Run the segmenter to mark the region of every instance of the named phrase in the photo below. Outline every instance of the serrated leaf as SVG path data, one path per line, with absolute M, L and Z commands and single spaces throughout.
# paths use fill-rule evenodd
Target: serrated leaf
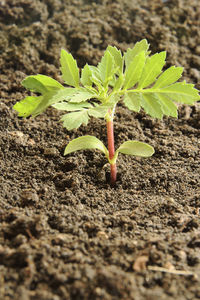
M 99 75 L 99 70 L 96 66 L 88 65 L 88 67 L 91 71 L 92 73 L 92 77 L 93 77 L 100 82 L 101 82 L 100 73 Z
M 61 102 L 59 103 L 53 104 L 52 106 L 57 109 L 59 110 L 70 111 L 75 111 L 82 110 L 86 108 L 91 108 L 93 107 L 90 103 L 86 102 L 77 103 L 67 102 Z
M 27 89 L 33 92 L 37 92 L 42 94 L 55 89 L 62 89 L 64 88 L 60 83 L 53 79 L 49 77 L 44 75 L 38 74 L 39 75 L 28 76 L 23 80 L 21 84 Z
M 107 113 L 109 108 L 110 108 L 110 105 L 100 105 L 96 107 L 94 107 L 88 110 L 88 114 L 91 116 L 92 116 L 96 118 L 104 118 Z
M 144 108 L 145 112 L 152 116 L 152 117 L 162 119 L 163 115 L 163 114 L 157 95 L 153 93 L 144 93 L 141 98 L 141 106 Z
M 32 113 L 33 118 L 41 113 L 50 106 L 54 104 L 71 98 L 72 93 L 74 92 L 74 88 L 66 88 L 58 90 L 48 92 L 44 94 L 43 95 L 42 99 L 36 108 Z
M 163 114 L 177 118 L 178 115 L 177 110 L 177 106 L 164 94 L 157 94 L 158 97 L 160 101 L 158 102 L 160 103 Z
M 108 46 L 106 51 L 109 51 L 110 53 L 113 57 L 116 65 L 119 69 L 119 73 L 121 73 L 123 70 L 123 59 L 120 49 L 119 51 L 116 47 L 110 46 Z
M 141 107 L 141 99 L 142 95 L 138 93 L 134 93 L 135 92 L 131 93 L 126 93 L 124 97 L 124 100 L 123 100 L 126 107 L 127 107 L 131 110 L 136 111 L 134 112 L 139 112 Z
M 65 115 L 61 118 L 61 121 L 63 121 L 63 127 L 67 128 L 67 130 L 77 129 L 79 127 L 83 124 L 87 125 L 89 118 L 87 111 L 88 110 L 81 110 L 81 111 L 69 113 Z
M 31 117 L 35 117 L 40 114 L 46 109 L 53 104 L 57 103 L 57 102 L 65 100 L 68 98 L 72 91 L 72 89 L 68 88 L 62 88 L 64 89 L 54 90 L 44 93 L 43 96 L 35 97 L 30 96 L 15 104 L 13 108 L 19 112 L 21 117 L 22 116 L 27 117 L 31 115 L 33 116 Z
M 126 141 L 115 151 L 118 152 L 128 155 L 138 156 L 143 157 L 149 157 L 153 155 L 154 153 L 155 152 L 153 147 L 146 143 L 141 142 L 137 141 Z
M 72 102 L 77 102 L 77 103 L 88 100 L 95 97 L 96 95 L 97 94 L 92 91 L 85 88 L 76 88 L 78 89 L 74 89 L 74 94 L 71 96 L 69 101 Z
M 37 79 L 39 81 L 49 90 L 54 89 L 52 88 L 60 89 L 64 89 L 63 85 L 59 83 L 59 82 L 52 78 L 48 76 L 40 74 L 36 75 L 31 77 L 33 77 Z
M 137 42 L 133 48 L 128 48 L 125 54 L 124 55 L 126 68 L 128 68 L 129 64 L 131 63 L 135 56 L 139 54 L 140 52 L 144 51 L 146 56 L 147 54 L 147 50 L 148 52 L 149 45 L 146 39 L 144 39 L 139 42 Z
M 138 89 L 141 89 L 146 87 L 153 83 L 161 72 L 163 67 L 165 63 L 166 53 L 164 50 L 163 52 L 157 53 L 150 57 L 149 56 L 145 65 L 141 76 L 138 85 Z
M 123 85 L 124 81 L 124 77 L 121 73 L 117 79 L 116 79 L 114 84 L 113 87 L 113 91 L 117 91 L 120 90 Z
M 178 67 L 172 66 L 163 72 L 156 81 L 153 87 L 154 88 L 160 88 L 168 86 L 172 84 L 178 80 L 181 76 L 183 71 L 183 69 L 182 67 Z
M 79 85 L 79 69 L 78 69 L 76 60 L 74 59 L 72 55 L 63 49 L 61 51 L 61 55 L 60 59 L 61 67 L 62 77 L 65 83 L 71 86 L 78 87 Z
M 31 76 L 29 76 L 25 78 L 21 83 L 25 88 L 33 92 L 37 92 L 41 94 L 42 94 L 48 91 L 46 87 L 40 82 L 36 79 Z
M 90 78 L 93 84 L 94 83 L 98 88 L 100 92 L 103 88 L 102 83 L 99 72 L 98 68 L 94 66 L 88 65 L 88 66 L 92 73 L 92 76 Z
M 92 86 L 92 82 L 91 77 L 92 77 L 92 73 L 91 69 L 87 63 L 82 70 L 81 77 L 81 82 L 83 85 L 84 86 Z
M 96 137 L 87 135 L 88 136 L 83 136 L 75 139 L 69 142 L 69 143 L 66 147 L 64 153 L 64 155 L 66 155 L 79 150 L 93 149 L 97 149 L 104 153 L 107 157 L 108 155 L 108 151 L 102 142 L 97 138 Z
M 116 82 L 118 79 L 114 74 L 113 77 L 110 81 L 109 79 L 109 86 L 113 88 L 115 86 Z
M 111 55 L 109 51 L 106 51 L 104 55 L 101 60 L 101 61 L 98 65 L 99 75 L 101 80 L 104 86 L 110 79 L 112 75 L 113 77 L 114 71 L 114 66 L 115 68 L 114 59 L 112 55 Z
M 141 52 L 133 58 L 132 62 L 129 65 L 128 69 L 126 69 L 125 76 L 124 85 L 124 89 L 128 89 L 134 86 L 139 80 L 143 71 L 146 59 L 145 52 L 143 51 Z
M 23 118 L 30 116 L 32 113 L 36 108 L 42 100 L 43 98 L 43 96 L 36 97 L 30 96 L 27 97 L 16 103 L 13 107 L 13 109 L 17 111 L 19 117 L 25 117 Z
M 176 102 L 178 102 L 186 104 L 194 104 L 195 101 L 200 100 L 200 97 L 197 89 L 195 89 L 193 84 L 188 84 L 185 82 L 177 82 L 179 83 L 175 83 L 167 87 L 165 87 L 157 91 L 159 93 L 165 93 L 171 99 Z

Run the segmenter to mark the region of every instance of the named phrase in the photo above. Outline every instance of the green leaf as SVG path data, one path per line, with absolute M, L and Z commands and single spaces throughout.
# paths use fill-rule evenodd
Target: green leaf
M 43 94 L 39 97 L 27 97 L 14 105 L 14 109 L 18 110 L 19 116 L 36 116 L 42 112 L 49 106 L 53 106 L 58 109 L 73 112 L 64 116 L 65 124 L 67 128 L 78 128 L 82 123 L 87 124 L 89 117 L 93 116 L 97 118 L 106 118 L 108 108 L 113 109 L 122 96 L 124 96 L 124 104 L 130 109 L 138 112 L 141 106 L 149 114 L 153 117 L 162 118 L 163 115 L 177 117 L 177 106 L 172 102 L 178 102 L 192 105 L 200 99 L 199 95 L 193 84 L 188 84 L 185 82 L 175 82 L 182 76 L 183 68 L 173 66 L 162 73 L 162 69 L 165 62 L 166 52 L 162 52 L 149 57 L 148 44 L 146 40 L 142 40 L 135 45 L 133 49 L 128 49 L 123 58 L 120 51 L 116 47 L 108 46 L 100 62 L 97 67 L 86 64 L 81 73 L 81 82 L 85 87 L 79 86 L 79 71 L 76 61 L 72 55 L 61 49 L 61 56 L 60 60 L 61 64 L 62 77 L 66 83 L 74 87 L 65 88 L 57 81 L 47 76 L 41 74 L 29 76 L 22 81 L 22 85 L 31 91 Z M 101 104 L 94 103 L 90 104 L 92 98 L 97 99 Z M 124 59 L 126 68 L 123 75 Z M 129 89 L 136 85 L 137 84 L 137 88 Z M 90 99 L 89 103 L 85 102 Z
M 177 106 L 164 94 L 157 94 L 158 97 L 160 101 L 159 102 L 161 106 L 161 109 L 163 113 L 164 114 L 168 116 L 171 116 L 177 118 L 178 115 L 177 110 Z
M 113 57 L 116 65 L 119 69 L 119 73 L 122 73 L 123 71 L 123 59 L 120 49 L 119 51 L 116 47 L 110 46 L 108 46 L 106 51 L 109 51 L 110 53 Z
M 102 82 L 104 86 L 111 78 L 114 74 L 114 66 L 115 68 L 114 59 L 112 55 L 111 55 L 109 51 L 106 51 L 104 55 L 101 60 L 101 61 L 98 65 L 99 75 Z
M 154 88 L 160 88 L 168 86 L 175 82 L 181 77 L 183 70 L 183 68 L 182 67 L 178 67 L 172 66 L 163 72 L 159 77 L 153 87 Z
M 94 92 L 85 88 L 76 88 L 78 89 L 74 89 L 74 94 L 71 96 L 69 101 L 72 102 L 77 102 L 77 103 L 88 100 L 95 97 L 97 94 Z
M 104 105 L 99 105 L 96 107 L 94 107 L 88 110 L 88 114 L 91 116 L 95 117 L 96 118 L 104 118 L 107 113 L 109 108 L 112 106 L 110 105 L 106 105 L 106 104 Z
M 88 67 L 91 71 L 92 72 L 92 76 L 90 78 L 93 84 L 94 83 L 98 88 L 99 92 L 103 90 L 102 82 L 100 76 L 99 71 L 97 67 L 88 65 Z
M 149 45 L 146 39 L 144 39 L 139 42 L 137 42 L 133 48 L 128 48 L 125 54 L 124 55 L 126 68 L 128 68 L 129 64 L 133 61 L 134 57 L 139 54 L 139 53 L 143 51 L 145 52 L 145 56 L 147 56 L 147 52 L 149 47 Z
M 124 97 L 124 100 L 123 100 L 126 107 L 127 107 L 131 110 L 136 111 L 134 112 L 139 112 L 141 107 L 141 103 L 142 95 L 138 93 L 126 93 Z
M 149 157 L 153 155 L 154 153 L 155 152 L 153 147 L 148 144 L 142 142 L 134 141 L 126 141 L 115 151 L 118 152 L 129 155 L 145 157 Z
M 117 79 L 116 79 L 114 84 L 113 87 L 113 91 L 119 91 L 123 85 L 124 81 L 124 77 L 121 73 Z
M 142 95 L 141 100 L 141 106 L 144 108 L 145 112 L 152 116 L 152 117 L 162 119 L 163 115 L 163 114 L 159 100 L 156 94 L 146 93 Z
M 82 70 L 81 77 L 81 82 L 83 85 L 84 86 L 92 86 L 92 81 L 91 79 L 92 75 L 92 71 L 88 64 L 86 64 Z
M 69 142 L 69 143 L 66 147 L 64 153 L 64 155 L 66 155 L 79 150 L 92 149 L 97 149 L 104 153 L 107 157 L 108 155 L 108 151 L 102 142 L 97 138 L 96 137 L 87 135 L 88 136 L 83 136 L 75 139 Z
M 141 52 L 133 58 L 132 62 L 130 63 L 128 68 L 126 69 L 125 76 L 124 85 L 124 89 L 128 89 L 134 86 L 139 80 L 141 76 L 145 63 L 146 58 L 145 53 L 143 50 L 142 52 Z
M 77 103 L 67 102 L 61 102 L 59 103 L 58 103 L 51 105 L 55 108 L 59 110 L 70 111 L 75 111 L 82 110 L 86 108 L 90 108 L 93 107 L 90 103 L 86 102 Z
M 39 75 L 28 76 L 22 81 L 22 85 L 27 89 L 33 92 L 37 92 L 42 94 L 52 90 L 58 89 L 62 89 L 64 88 L 60 83 L 53 79 L 49 77 L 44 75 L 38 74 Z
M 164 93 L 171 99 L 176 102 L 178 102 L 186 104 L 194 104 L 194 102 L 200 99 L 200 97 L 197 89 L 195 89 L 193 84 L 188 84 L 185 82 L 178 82 L 163 88 L 159 90 L 156 91 L 159 93 Z
M 141 89 L 146 87 L 153 83 L 156 79 L 159 74 L 160 74 L 165 63 L 166 53 L 164 50 L 163 52 L 157 53 L 149 58 L 148 58 L 143 70 L 141 77 L 138 84 L 138 89 Z
M 74 91 L 74 89 L 72 88 L 64 88 L 64 89 L 52 91 L 44 94 L 41 101 L 40 102 L 36 108 L 32 113 L 33 118 L 41 113 L 50 106 L 56 103 L 69 99 Z
M 19 117 L 25 117 L 23 118 L 30 116 L 32 113 L 36 108 L 42 100 L 43 98 L 42 96 L 38 97 L 29 96 L 16 103 L 13 107 L 13 109 L 17 111 Z
M 61 56 L 60 60 L 61 66 L 62 77 L 65 83 L 71 86 L 78 87 L 79 87 L 79 69 L 78 69 L 76 60 L 74 59 L 72 55 L 63 49 L 61 51 Z
M 63 121 L 63 127 L 67 128 L 67 130 L 77 129 L 79 127 L 83 124 L 87 125 L 89 118 L 87 111 L 88 110 L 81 110 L 81 111 L 69 113 L 65 115 L 61 118 L 61 121 Z
M 113 88 L 116 84 L 116 82 L 118 79 L 115 75 L 115 73 L 110 81 L 109 79 L 109 86 Z
M 68 88 L 62 88 L 64 89 L 55 90 L 49 91 L 51 92 L 46 92 L 43 96 L 35 97 L 29 96 L 31 97 L 27 97 L 19 102 L 15 104 L 13 108 L 19 112 L 19 116 L 22 116 L 27 117 L 31 115 L 34 117 L 40 114 L 46 109 L 53 104 L 58 103 L 56 102 L 62 101 L 67 99 L 71 93 L 72 89 Z
M 188 84 L 185 82 L 176 82 L 181 76 L 184 68 L 172 66 L 163 72 L 162 73 L 162 69 L 165 63 L 166 52 L 164 51 L 147 58 L 141 75 L 138 83 L 137 88 L 131 90 L 123 91 L 125 95 L 124 100 L 125 105 L 130 109 L 135 111 L 139 111 L 140 105 L 144 108 L 145 112 L 154 117 L 161 119 L 164 114 L 170 116 L 177 117 L 177 108 L 173 101 L 192 105 L 193 104 L 200 99 L 200 97 L 197 90 L 195 89 L 193 84 Z M 131 84 L 135 84 L 136 80 L 135 76 L 139 76 L 136 71 L 134 75 L 133 60 L 131 63 L 131 55 L 134 51 L 130 52 L 130 50 L 127 55 L 127 59 L 130 58 L 127 74 L 125 81 L 124 86 L 130 87 Z M 137 94 L 137 100 L 134 100 L 134 94 Z M 128 79 L 131 83 L 127 85 L 127 81 Z M 153 84 L 154 83 L 153 87 L 148 87 Z
M 88 68 L 91 70 L 92 74 L 92 78 L 93 78 L 98 81 L 100 82 L 98 83 L 101 83 L 101 79 L 99 71 L 99 69 L 95 66 L 88 65 Z

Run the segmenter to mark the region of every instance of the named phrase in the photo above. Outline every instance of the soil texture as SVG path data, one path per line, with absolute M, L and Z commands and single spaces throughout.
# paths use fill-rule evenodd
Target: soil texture
M 20 119 L 11 106 L 28 94 L 20 83 L 28 75 L 42 73 L 60 81 L 59 60 L 61 47 L 70 51 L 77 60 L 81 68 L 86 62 L 96 65 L 108 44 L 116 46 L 123 51 L 145 37 L 151 45 L 152 54 L 167 49 L 167 66 L 175 65 L 184 67 L 183 79 L 200 89 L 200 0 L 138 0 L 0 0 L 0 6 L 0 277 L 0 300 L 80 300 L 84 299 L 121 300 L 195 300 L 200 298 L 200 141 L 199 137 L 200 121 L 200 107 L 198 103 L 191 107 L 179 106 L 179 119 L 167 118 L 155 120 L 141 112 L 135 114 L 119 104 L 115 119 L 115 129 L 116 147 L 126 140 L 136 139 L 150 144 L 156 149 L 152 158 L 144 159 L 120 155 L 118 161 L 118 183 L 113 189 L 108 182 L 109 171 L 104 156 L 97 151 L 81 151 L 64 157 L 63 152 L 67 143 L 74 138 L 86 134 L 95 135 L 106 143 L 105 121 L 94 119 L 87 125 L 69 132 L 58 121 L 61 115 L 52 107 L 36 118 Z

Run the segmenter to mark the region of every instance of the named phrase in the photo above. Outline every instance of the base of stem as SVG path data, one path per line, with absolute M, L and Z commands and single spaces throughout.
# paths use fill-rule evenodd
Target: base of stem
M 110 182 L 111 186 L 114 186 L 116 182 L 117 176 L 117 169 L 116 164 L 110 164 L 110 171 L 111 169 L 110 174 Z

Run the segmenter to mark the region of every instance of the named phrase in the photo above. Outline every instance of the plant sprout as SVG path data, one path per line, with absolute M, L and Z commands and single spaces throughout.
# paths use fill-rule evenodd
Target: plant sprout
M 105 120 L 107 129 L 107 139 L 108 149 L 97 137 L 88 135 L 79 137 L 69 142 L 64 151 L 64 155 L 80 150 L 89 149 L 97 149 L 104 153 L 110 165 L 110 181 L 111 185 L 115 184 L 117 176 L 117 171 L 116 162 L 119 153 L 130 155 L 145 157 L 149 157 L 153 155 L 154 151 L 153 147 L 145 143 L 138 141 L 125 141 L 115 151 L 114 138 L 113 121 L 117 102 L 122 101 L 127 108 L 135 112 L 139 112 L 141 108 L 149 115 L 154 118 L 162 119 L 163 115 L 177 117 L 177 109 L 176 102 L 192 105 L 200 98 L 198 91 L 193 84 L 187 84 L 185 81 L 181 82 L 177 82 L 183 73 L 183 68 L 173 66 L 163 71 L 162 70 L 165 64 L 166 52 L 164 51 L 150 56 L 149 45 L 146 38 L 135 44 L 133 48 L 129 48 L 123 55 L 116 47 L 108 46 L 100 62 L 97 66 L 93 66 L 86 64 L 80 72 L 76 61 L 71 54 L 62 49 L 60 58 L 62 78 L 64 82 L 69 87 L 65 87 L 55 80 L 47 76 L 40 74 L 26 77 L 22 82 L 23 86 L 32 92 L 41 94 L 38 96 L 29 96 L 14 105 L 14 108 L 20 117 L 36 116 L 43 112 L 47 107 L 52 106 L 59 110 L 68 112 L 62 116 L 63 126 L 68 130 L 77 129 L 83 124 L 87 125 L 90 117 L 101 118 Z

